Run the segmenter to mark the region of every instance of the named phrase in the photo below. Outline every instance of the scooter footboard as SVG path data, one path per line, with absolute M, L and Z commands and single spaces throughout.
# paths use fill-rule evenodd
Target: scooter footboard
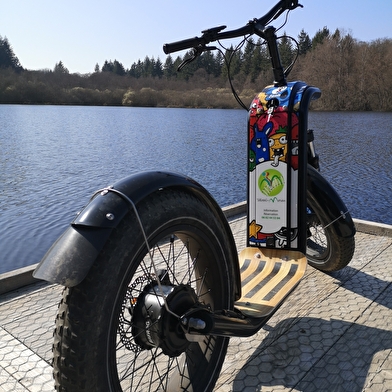
M 207 328 L 189 331 L 187 336 L 212 334 L 210 335 L 245 337 L 251 336 L 259 330 L 273 315 L 279 308 L 287 297 L 297 286 L 305 273 L 307 262 L 305 255 L 298 251 L 280 249 L 276 250 L 253 247 L 247 247 L 240 254 L 240 268 L 242 284 L 242 297 L 234 303 L 234 311 L 225 310 L 212 312 L 205 308 L 199 309 L 187 318 L 192 317 L 200 318 Z
M 242 287 L 242 297 L 235 303 L 235 307 L 247 316 L 260 318 L 265 317 L 273 313 L 298 284 L 302 278 L 305 272 L 307 263 L 306 256 L 298 251 L 286 250 L 264 249 L 253 247 L 246 247 L 240 254 L 240 268 Z

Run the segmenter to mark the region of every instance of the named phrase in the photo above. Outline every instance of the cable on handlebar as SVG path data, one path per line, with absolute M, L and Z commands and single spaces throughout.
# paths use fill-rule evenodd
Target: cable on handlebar
M 218 49 L 222 54 L 227 68 L 228 74 L 228 79 L 231 90 L 233 95 L 237 102 L 241 107 L 247 111 L 248 111 L 248 106 L 245 105 L 239 96 L 237 92 L 234 87 L 232 79 L 230 75 L 230 70 L 231 62 L 233 59 L 236 52 L 243 46 L 247 39 L 246 36 L 236 47 L 236 48 L 232 50 L 228 61 L 226 57 L 223 53 L 218 47 Z
M 287 79 L 288 74 L 289 75 L 293 68 L 298 58 L 299 54 L 299 44 L 297 40 L 290 36 L 286 36 L 286 38 L 291 39 L 295 43 L 297 50 L 296 49 L 296 54 L 293 60 L 287 67 L 284 71 L 284 74 Z M 278 39 L 283 38 L 283 36 L 279 37 L 278 38 Z

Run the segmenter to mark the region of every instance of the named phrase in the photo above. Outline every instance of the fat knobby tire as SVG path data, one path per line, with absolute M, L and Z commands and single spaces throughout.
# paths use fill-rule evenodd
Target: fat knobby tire
M 97 392 L 165 390 L 178 390 L 209 391 L 213 389 L 226 354 L 228 338 L 208 337 L 202 342 L 191 342 L 182 355 L 165 356 L 160 347 L 151 348 L 139 347 L 138 342 L 131 333 L 125 331 L 127 325 L 124 320 L 134 311 L 132 307 L 153 284 L 153 273 L 145 267 L 149 261 L 145 242 L 134 213 L 130 212 L 114 230 L 87 276 L 78 286 L 64 289 L 55 324 L 53 351 L 54 357 L 54 374 L 56 391 L 66 392 Z M 178 274 L 178 285 L 186 286 L 185 278 L 197 269 L 195 292 L 208 305 L 229 309 L 233 307 L 233 268 L 237 255 L 231 250 L 233 238 L 228 238 L 227 233 L 216 213 L 198 197 L 184 191 L 160 190 L 147 199 L 141 201 L 137 207 L 150 247 L 160 248 L 163 238 L 172 232 L 190 249 L 192 269 L 183 274 L 176 270 L 178 261 L 168 264 L 166 273 L 170 276 L 165 284 L 175 286 Z M 130 357 L 126 362 L 120 357 L 116 362 L 118 346 L 128 338 L 121 351 Z M 139 296 L 129 294 L 140 281 Z M 176 362 L 186 365 L 186 371 L 177 372 Z M 134 361 L 133 372 L 122 370 Z M 142 383 L 146 373 L 150 374 L 145 388 Z M 129 372 L 130 381 L 122 381 Z M 178 382 L 179 387 L 173 388 L 174 382 Z M 159 252 L 155 251 L 152 257 L 158 256 Z M 148 360 L 155 365 L 148 367 Z M 118 330 L 122 331 L 121 341 Z M 161 371 L 161 366 L 169 371 Z M 144 356 L 146 360 L 138 360 Z

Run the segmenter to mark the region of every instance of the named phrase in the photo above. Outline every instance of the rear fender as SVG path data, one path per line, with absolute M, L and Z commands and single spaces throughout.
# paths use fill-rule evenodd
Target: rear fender
M 134 174 L 117 182 L 112 186 L 96 193 L 85 208 L 77 216 L 70 226 L 48 251 L 35 270 L 33 277 L 69 287 L 75 286 L 81 282 L 86 276 L 98 255 L 103 248 L 112 231 L 124 217 L 132 207 L 155 192 L 168 188 L 184 190 L 196 196 L 209 206 L 224 228 L 226 237 L 230 239 L 231 248 L 227 251 L 233 255 L 237 256 L 237 251 L 230 227 L 220 207 L 208 191 L 195 181 L 188 177 L 175 173 L 154 171 Z M 234 287 L 236 299 L 240 294 L 240 276 L 237 258 L 232 263 L 232 274 L 235 278 Z

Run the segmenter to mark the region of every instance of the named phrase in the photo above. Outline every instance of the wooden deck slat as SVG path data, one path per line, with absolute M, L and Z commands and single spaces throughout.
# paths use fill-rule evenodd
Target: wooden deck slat
M 300 252 L 287 250 L 263 249 L 252 247 L 247 247 L 240 254 L 240 263 L 242 287 L 242 298 L 234 305 L 244 313 L 256 317 L 264 317 L 274 310 L 293 289 L 300 281 L 305 272 L 307 262 L 305 256 Z

